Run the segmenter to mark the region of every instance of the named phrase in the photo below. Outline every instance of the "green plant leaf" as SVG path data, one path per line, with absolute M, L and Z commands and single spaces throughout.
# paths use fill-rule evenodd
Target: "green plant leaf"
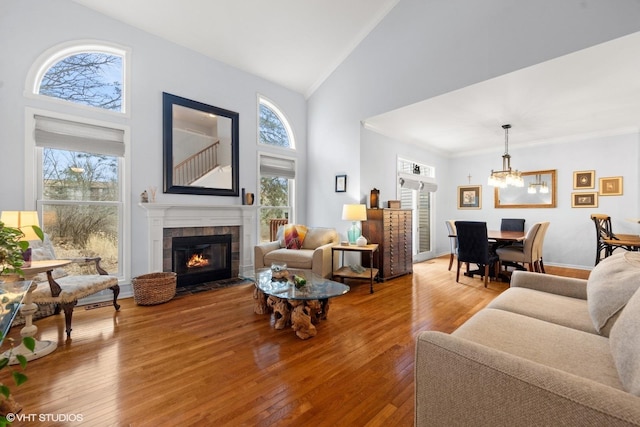
M 5 427 L 10 425 L 10 424 L 7 420 L 5 416 L 0 415 L 0 427 Z
M 19 362 L 23 370 L 24 369 L 25 369 L 27 364 L 27 360 L 25 356 L 20 354 L 16 354 L 15 356 L 16 358 Z
M 41 241 L 44 241 L 44 234 L 43 230 L 39 227 L 35 225 L 32 225 L 32 227 L 34 231 Z
M 36 341 L 33 337 L 24 337 L 22 341 L 26 348 L 33 352 L 35 351 Z
M 3 395 L 7 398 L 8 398 L 10 394 L 10 390 L 9 387 L 5 386 L 4 384 L 0 384 L 0 393 Z
M 1 358 L 3 359 L 0 359 L 0 370 L 7 366 L 9 361 L 9 358 L 5 357 Z
M 26 375 L 20 372 L 15 371 L 11 373 L 17 386 L 21 385 L 22 384 L 28 380 L 26 379 L 28 379 Z

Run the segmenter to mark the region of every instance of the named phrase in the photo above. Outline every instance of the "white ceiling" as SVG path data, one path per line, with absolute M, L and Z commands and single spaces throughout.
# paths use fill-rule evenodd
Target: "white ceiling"
M 143 0 L 73 0 L 78 3 L 150 33 L 291 89 L 307 96 L 312 93 L 400 0 L 189 0 L 173 1 Z
M 450 156 L 467 155 L 473 152 L 502 149 L 504 142 L 502 124 L 511 123 L 509 146 L 640 131 L 640 32 L 600 45 L 417 103 L 364 121 L 365 126 L 400 141 L 416 143 Z M 189 0 L 159 2 L 155 0 L 73 0 L 78 3 L 148 32 L 309 96 L 400 0 Z
M 504 135 L 503 124 L 512 124 L 509 134 L 509 146 L 542 143 L 635 132 L 640 131 L 640 32 L 624 37 L 417 103 L 364 121 L 366 127 L 401 141 L 426 145 L 444 154 L 454 156 L 504 148 Z

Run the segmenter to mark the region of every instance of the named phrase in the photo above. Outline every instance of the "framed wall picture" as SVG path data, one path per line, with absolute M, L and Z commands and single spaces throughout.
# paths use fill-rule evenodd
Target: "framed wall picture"
M 458 186 L 457 191 L 458 209 L 481 209 L 482 205 L 482 186 L 478 185 L 471 185 L 467 186 Z
M 600 178 L 599 187 L 601 196 L 614 196 L 623 194 L 623 177 L 620 176 L 616 177 L 606 177 Z
M 335 192 L 346 192 L 347 180 L 347 175 L 336 175 L 335 182 Z
M 573 192 L 571 198 L 572 196 L 572 207 L 577 208 L 587 208 L 598 207 L 598 192 Z
M 573 174 L 573 189 L 591 189 L 595 188 L 595 173 L 594 169 L 589 171 L 575 171 Z

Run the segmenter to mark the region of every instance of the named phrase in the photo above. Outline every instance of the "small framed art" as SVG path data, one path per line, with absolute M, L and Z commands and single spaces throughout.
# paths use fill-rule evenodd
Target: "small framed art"
M 623 177 L 619 176 L 620 177 L 608 177 L 600 178 L 599 182 L 600 196 L 614 196 L 623 194 Z
M 335 192 L 346 192 L 347 180 L 347 175 L 336 175 L 335 182 Z
M 482 186 L 478 185 L 471 185 L 467 186 L 458 186 L 457 191 L 458 209 L 481 209 L 482 197 Z
M 575 192 L 571 194 L 572 200 L 572 207 L 577 208 L 587 208 L 598 207 L 598 192 Z
M 589 171 L 575 171 L 573 174 L 573 189 L 591 189 L 595 188 L 595 173 L 594 169 Z

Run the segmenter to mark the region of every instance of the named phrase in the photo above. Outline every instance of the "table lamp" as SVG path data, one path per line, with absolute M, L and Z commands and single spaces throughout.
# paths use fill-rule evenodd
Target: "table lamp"
M 347 232 L 348 240 L 350 244 L 356 244 L 356 240 L 361 236 L 361 230 L 358 224 L 358 221 L 363 221 L 367 219 L 366 209 L 366 205 L 362 204 L 344 204 L 343 207 L 342 216 L 342 220 L 352 221 L 352 225 Z
M 0 221 L 7 227 L 19 229 L 25 235 L 19 240 L 23 241 L 36 240 L 40 239 L 34 230 L 33 226 L 39 227 L 38 215 L 36 211 L 2 211 L 0 217 Z M 24 267 L 29 267 L 31 264 L 31 248 L 29 248 L 22 254 L 25 262 Z

